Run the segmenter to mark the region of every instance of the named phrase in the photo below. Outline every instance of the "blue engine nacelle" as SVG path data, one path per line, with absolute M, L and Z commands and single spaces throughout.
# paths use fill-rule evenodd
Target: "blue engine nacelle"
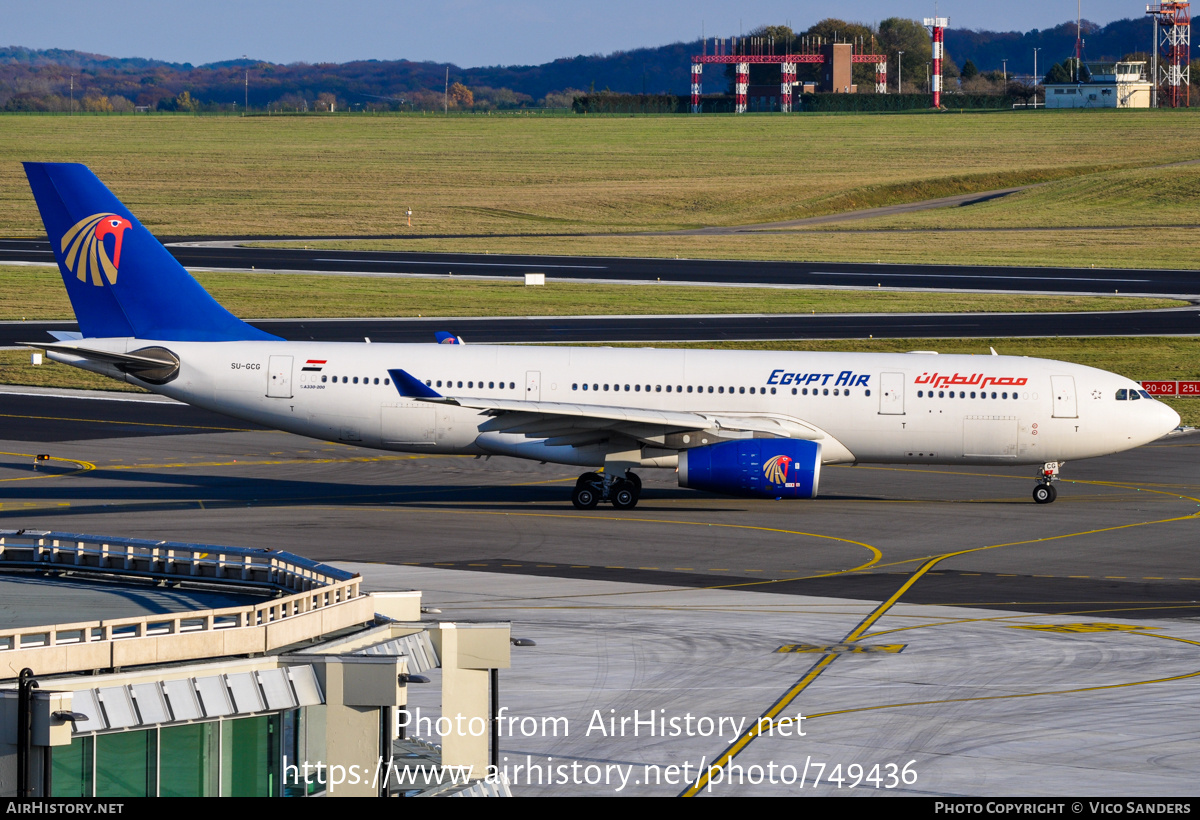
M 778 498 L 814 498 L 817 494 L 821 460 L 821 446 L 818 442 L 786 439 L 751 439 L 725 442 L 679 452 L 678 482 L 680 486 L 725 494 Z

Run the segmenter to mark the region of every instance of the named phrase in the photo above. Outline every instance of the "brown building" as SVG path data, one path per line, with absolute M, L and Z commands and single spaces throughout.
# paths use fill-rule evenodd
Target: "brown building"
M 855 89 L 852 76 L 852 46 L 847 43 L 837 43 L 822 46 L 821 51 L 825 58 L 821 71 L 818 87 L 819 92 L 852 93 Z

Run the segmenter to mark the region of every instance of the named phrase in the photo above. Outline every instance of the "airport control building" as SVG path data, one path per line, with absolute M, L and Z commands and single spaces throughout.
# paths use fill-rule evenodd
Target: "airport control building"
M 1049 109 L 1060 108 L 1147 108 L 1151 106 L 1152 84 L 1147 77 L 1147 64 L 1143 61 L 1089 64 L 1090 76 L 1087 81 L 1068 83 L 1044 83 L 1045 107 Z

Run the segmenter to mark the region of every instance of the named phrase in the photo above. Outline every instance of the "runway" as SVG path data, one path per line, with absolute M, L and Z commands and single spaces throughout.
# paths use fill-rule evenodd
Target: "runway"
M 188 269 L 279 271 L 390 275 L 408 274 L 513 277 L 529 272 L 543 272 L 551 279 L 592 281 L 727 284 L 743 285 L 921 289 L 996 292 L 1157 295 L 1200 296 L 1200 271 L 1182 270 L 994 267 L 641 258 L 455 254 L 253 248 L 238 247 L 233 239 L 215 239 L 209 244 L 192 238 L 173 243 L 167 238 L 169 251 Z M 0 240 L 0 261 L 54 262 L 48 243 L 43 240 Z
M 250 324 L 292 341 L 360 342 L 367 338 L 376 343 L 426 343 L 434 341 L 435 332 L 446 330 L 460 336 L 468 343 L 630 343 L 891 338 L 1012 338 L 1195 335 L 1200 332 L 1200 307 L 1187 307 L 1164 310 L 1072 313 L 870 314 L 574 317 L 303 319 L 254 320 Z M 77 330 L 73 321 L 0 322 L 0 347 L 12 347 L 28 341 L 49 340 L 49 330 Z

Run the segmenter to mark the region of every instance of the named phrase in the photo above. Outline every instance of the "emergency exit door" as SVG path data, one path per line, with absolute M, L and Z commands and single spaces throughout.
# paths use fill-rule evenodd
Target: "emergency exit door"
M 1053 398 L 1053 417 L 1068 418 L 1078 418 L 1077 401 L 1073 376 L 1051 376 L 1051 382 Z
M 880 377 L 880 399 L 879 414 L 894 414 L 901 415 L 905 414 L 904 405 L 904 373 L 882 373 Z
M 274 355 L 269 357 L 267 393 L 267 397 L 291 398 L 293 394 L 292 389 L 292 378 L 293 356 L 278 356 Z

